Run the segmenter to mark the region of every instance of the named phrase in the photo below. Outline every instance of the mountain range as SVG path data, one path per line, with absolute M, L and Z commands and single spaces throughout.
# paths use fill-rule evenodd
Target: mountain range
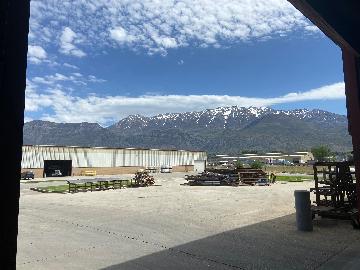
M 24 124 L 24 144 L 95 146 L 112 147 L 129 147 L 152 148 L 205 150 L 210 153 L 224 153 L 235 154 L 245 150 L 254 150 L 259 152 L 274 151 L 295 151 L 306 150 L 319 145 L 328 145 L 333 151 L 342 152 L 351 151 L 352 147 L 351 140 L 347 130 L 348 124 L 346 116 L 316 109 L 277 110 L 265 107 L 258 108 L 254 107 L 223 107 L 194 112 L 160 114 L 155 116 L 149 117 L 138 115 L 131 115 L 108 127 L 103 127 L 96 123 L 59 123 L 37 120 L 31 121 Z

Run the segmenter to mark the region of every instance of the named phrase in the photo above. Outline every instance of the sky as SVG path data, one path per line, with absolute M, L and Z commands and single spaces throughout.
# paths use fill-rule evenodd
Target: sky
M 32 0 L 29 37 L 25 121 L 44 120 L 59 122 L 96 122 L 104 126 L 110 125 L 131 114 L 151 116 L 163 113 L 197 111 L 225 106 L 254 107 L 271 107 L 277 109 L 321 109 L 340 114 L 346 114 L 341 52 L 339 48 L 298 11 L 285 0 L 102 0 L 42 1 Z

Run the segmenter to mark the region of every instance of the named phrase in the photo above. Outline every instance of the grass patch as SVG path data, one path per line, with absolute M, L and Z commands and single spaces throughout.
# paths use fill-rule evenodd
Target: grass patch
M 50 186 L 44 187 L 32 188 L 32 190 L 47 193 L 64 193 L 68 192 L 68 185 L 59 185 L 57 186 Z
M 22 184 L 25 184 L 38 183 L 59 182 L 66 182 L 66 180 L 61 180 L 62 179 L 58 180 L 39 180 L 41 181 L 37 180 L 26 180 L 26 182 L 22 182 Z
M 302 176 L 289 176 L 277 175 L 276 177 L 276 181 L 294 182 L 297 182 L 310 181 L 314 179 L 312 177 Z
M 51 186 L 40 187 L 30 188 L 32 190 L 45 193 L 68 193 L 69 191 L 69 185 L 67 184 L 63 185 Z M 133 182 L 129 180 L 127 180 L 125 185 L 122 187 L 133 187 L 131 183 Z M 85 183 L 81 183 L 81 186 L 83 187 Z M 110 185 L 109 189 L 111 189 L 112 186 Z M 80 191 L 82 188 L 79 188 Z M 83 190 L 81 191 L 85 191 L 87 190 Z M 117 188 L 119 188 L 118 185 Z M 88 190 L 89 192 L 89 189 Z
M 313 173 L 313 167 L 309 165 L 301 165 L 293 166 L 275 165 L 268 165 L 264 167 L 264 169 L 267 173 L 271 173 L 272 172 L 276 174 L 281 173 L 288 173 L 307 174 L 312 175 Z M 318 169 L 321 170 L 321 168 Z

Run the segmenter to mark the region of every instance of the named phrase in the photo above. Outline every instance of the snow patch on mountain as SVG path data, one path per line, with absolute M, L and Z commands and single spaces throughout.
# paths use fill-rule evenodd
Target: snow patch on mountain
M 342 122 L 346 121 L 346 117 L 344 116 L 316 109 L 312 110 L 305 109 L 285 110 L 277 110 L 266 107 L 242 107 L 233 106 L 229 107 L 220 107 L 213 109 L 208 109 L 194 112 L 174 113 L 159 114 L 155 116 L 149 117 L 138 115 L 131 115 L 121 120 L 117 123 L 110 127 L 112 130 L 123 131 L 127 130 L 133 132 L 151 129 L 162 128 L 183 128 L 187 129 L 192 128 L 194 129 L 199 128 L 209 129 L 207 128 L 219 128 L 223 129 L 227 128 L 238 129 L 243 127 L 255 120 L 270 115 L 274 115 L 288 117 L 295 117 L 295 118 L 307 121 L 315 121 L 321 123 L 327 123 L 335 121 Z

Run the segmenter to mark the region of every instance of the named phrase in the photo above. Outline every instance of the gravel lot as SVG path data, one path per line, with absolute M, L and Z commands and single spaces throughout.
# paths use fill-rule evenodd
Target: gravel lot
M 308 189 L 314 184 L 310 182 L 282 184 L 278 183 L 268 187 L 206 187 L 184 186 L 184 173 L 155 174 L 156 186 L 151 187 L 91 192 L 72 194 L 46 194 L 30 191 L 29 187 L 37 184 L 22 184 L 21 192 L 19 224 L 18 269 L 132 269 L 268 269 L 350 269 L 355 259 L 360 257 L 360 232 L 352 229 L 350 222 L 315 219 L 313 233 L 296 232 L 293 191 L 297 189 Z M 345 258 L 351 258 L 345 268 L 341 268 L 339 264 Z

